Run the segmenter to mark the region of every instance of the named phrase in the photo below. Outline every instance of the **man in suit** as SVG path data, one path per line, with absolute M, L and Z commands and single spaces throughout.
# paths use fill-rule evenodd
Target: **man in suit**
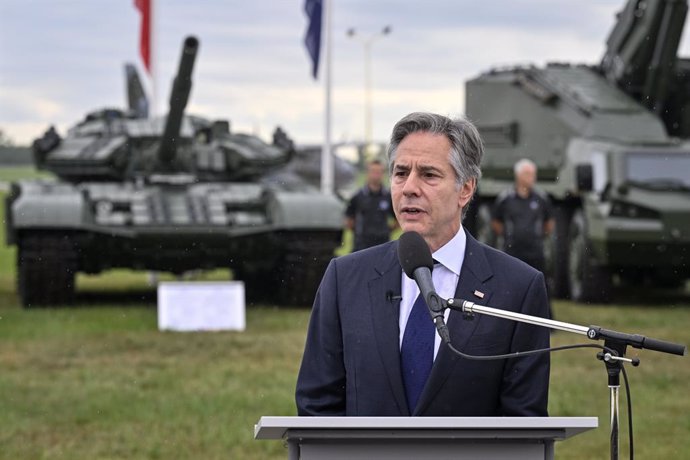
M 479 361 L 461 358 L 441 343 L 416 284 L 403 273 L 397 257 L 397 244 L 393 241 L 335 259 L 328 266 L 315 299 L 296 390 L 298 415 L 337 416 L 547 416 L 549 357 L 545 354 L 506 360 Z M 437 293 L 444 298 L 463 298 L 484 305 L 547 318 L 548 304 L 543 275 L 523 262 L 478 242 L 461 227 L 462 217 L 477 185 L 483 148 L 476 128 L 468 121 L 427 113 L 412 113 L 395 124 L 388 150 L 392 200 L 396 217 L 403 230 L 419 232 L 428 245 L 436 262 L 432 276 Z M 453 346 L 469 355 L 495 355 L 548 347 L 548 329 L 481 315 L 466 320 L 460 312 L 446 310 L 446 319 Z

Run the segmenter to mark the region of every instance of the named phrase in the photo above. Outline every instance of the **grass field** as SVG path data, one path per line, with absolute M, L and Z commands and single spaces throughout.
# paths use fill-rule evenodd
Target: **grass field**
M 154 289 L 147 286 L 144 274 L 120 271 L 101 276 L 78 278 L 79 305 L 53 309 L 22 310 L 14 292 L 14 250 L 0 245 L 0 459 L 38 459 L 195 458 L 272 459 L 287 458 L 282 442 L 253 441 L 253 424 L 263 415 L 294 415 L 294 382 L 302 351 L 309 312 L 308 308 L 280 309 L 267 305 L 248 309 L 246 332 L 202 333 L 174 333 L 157 331 Z M 628 355 L 641 357 L 642 363 L 638 368 L 628 367 L 633 396 L 637 458 L 646 459 L 690 458 L 690 400 L 687 396 L 690 367 L 689 358 L 632 349 Z M 598 416 L 600 428 L 565 442 L 556 449 L 558 459 L 608 458 L 608 391 L 604 365 L 595 359 L 593 349 L 556 353 L 553 357 L 550 412 L 553 416 Z M 650 294 L 641 290 L 622 293 L 622 304 L 581 306 L 555 301 L 554 310 L 558 320 L 594 325 L 690 344 L 690 293 L 660 292 Z M 552 336 L 554 345 L 586 341 L 580 336 L 559 332 Z M 622 408 L 622 451 L 627 456 L 627 417 Z
M 14 180 L 19 177 L 24 178 L 46 178 L 53 177 L 51 173 L 36 170 L 33 166 L 21 166 L 13 165 L 11 166 L 4 166 L 0 167 L 0 182 L 4 181 L 5 182 Z

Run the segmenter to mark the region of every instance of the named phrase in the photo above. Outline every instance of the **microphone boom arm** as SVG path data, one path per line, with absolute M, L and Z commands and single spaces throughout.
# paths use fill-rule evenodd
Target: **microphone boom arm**
M 470 315 L 477 313 L 501 318 L 574 333 L 587 336 L 591 340 L 603 340 L 615 342 L 641 349 L 646 349 L 683 356 L 687 353 L 685 345 L 649 338 L 636 334 L 628 334 L 605 329 L 598 326 L 583 326 L 504 310 L 485 306 L 478 305 L 473 302 L 460 299 L 448 299 L 446 303 L 448 308 Z
M 624 357 L 627 345 L 640 349 L 644 348 L 656 351 L 683 356 L 687 353 L 685 345 L 649 338 L 640 335 L 623 333 L 609 330 L 596 326 L 583 326 L 489 307 L 478 305 L 470 301 L 459 299 L 447 299 L 446 303 L 447 307 L 461 312 L 466 316 L 471 317 L 474 313 L 478 313 L 501 318 L 574 333 L 584 335 L 593 340 L 604 340 L 604 347 L 607 353 L 598 353 L 597 358 L 604 361 L 608 376 L 608 386 L 610 390 L 610 412 L 611 418 L 610 445 L 611 459 L 615 460 L 619 459 L 619 392 L 620 384 L 619 375 L 622 369 L 622 362 L 631 362 L 633 366 L 639 365 L 639 359 L 635 358 L 631 360 Z

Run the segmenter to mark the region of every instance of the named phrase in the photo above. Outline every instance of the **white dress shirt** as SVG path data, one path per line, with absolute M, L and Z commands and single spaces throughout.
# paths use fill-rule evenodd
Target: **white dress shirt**
M 437 263 L 432 272 L 432 278 L 437 294 L 444 299 L 453 298 L 455 293 L 464 259 L 466 244 L 466 234 L 461 226 L 456 235 L 446 244 L 431 255 Z M 420 291 L 415 281 L 402 272 L 401 297 L 399 316 L 399 346 L 401 347 L 407 322 L 415 301 L 419 295 Z M 434 360 L 440 347 L 441 339 L 436 331 L 434 346 Z M 449 309 L 444 312 L 446 323 L 448 319 Z

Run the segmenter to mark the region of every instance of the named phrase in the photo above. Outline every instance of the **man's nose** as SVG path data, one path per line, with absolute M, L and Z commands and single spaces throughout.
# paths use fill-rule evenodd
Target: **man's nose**
M 414 196 L 420 194 L 420 178 L 418 174 L 412 171 L 407 177 L 402 191 L 404 196 Z

